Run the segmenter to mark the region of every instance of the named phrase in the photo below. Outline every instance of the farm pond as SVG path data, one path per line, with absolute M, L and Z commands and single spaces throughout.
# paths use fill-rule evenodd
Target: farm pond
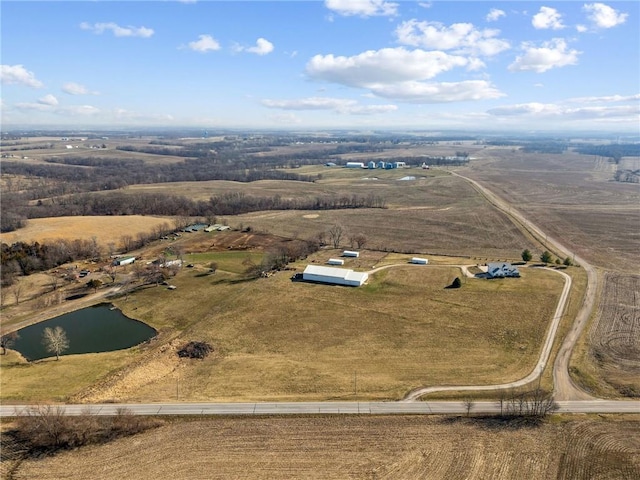
M 127 317 L 119 310 L 108 304 L 101 304 L 74 311 L 21 329 L 17 332 L 19 336 L 12 348 L 23 354 L 21 355 L 31 362 L 56 355 L 47 351 L 42 342 L 43 330 L 48 327 L 52 329 L 59 326 L 64 330 L 69 341 L 69 347 L 62 355 L 105 352 L 125 349 L 137 345 L 150 339 L 157 334 L 156 330 L 144 323 Z

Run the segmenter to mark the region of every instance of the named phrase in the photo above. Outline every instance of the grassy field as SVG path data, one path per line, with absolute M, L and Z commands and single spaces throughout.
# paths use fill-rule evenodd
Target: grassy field
M 592 417 L 576 419 L 559 419 L 534 427 L 509 427 L 490 420 L 415 416 L 343 417 L 317 417 L 249 418 L 217 418 L 192 421 L 176 420 L 151 431 L 102 446 L 86 447 L 47 458 L 27 460 L 18 466 L 13 478 L 51 480 L 63 478 L 90 478 L 94 479 L 135 478 L 140 480 L 161 478 L 254 479 L 417 479 L 547 479 L 576 480 L 607 479 L 628 480 L 640 478 L 640 423 L 636 417 Z
M 216 194 L 232 191 L 241 191 L 247 195 L 264 196 L 280 195 L 284 198 L 298 198 L 312 196 L 355 194 L 366 196 L 372 194 L 386 198 L 388 208 L 320 211 L 271 211 L 224 217 L 228 224 L 237 227 L 251 226 L 254 230 L 296 238 L 315 238 L 319 232 L 325 232 L 334 224 L 341 224 L 345 229 L 344 246 L 348 246 L 349 236 L 363 233 L 368 239 L 367 248 L 388 251 L 392 250 L 417 253 L 432 253 L 476 257 L 481 260 L 496 259 L 519 259 L 521 250 L 528 248 L 537 253 L 536 245 L 513 225 L 507 217 L 486 203 L 484 199 L 463 180 L 450 176 L 444 171 L 431 171 L 425 176 L 422 169 L 408 169 L 404 171 L 365 171 L 340 168 L 304 167 L 295 172 L 315 174 L 323 171 L 323 180 L 316 182 L 280 182 L 264 181 L 241 184 L 234 182 L 184 182 L 172 184 L 134 186 L 126 188 L 124 192 L 157 191 L 164 188 L 167 192 L 202 200 Z M 403 175 L 416 175 L 416 181 L 398 181 Z
M 0 369 L 2 377 L 0 381 L 2 402 L 6 404 L 30 401 L 46 401 L 63 402 L 75 393 L 98 381 L 105 376 L 126 365 L 136 358 L 136 348 L 125 351 L 111 352 L 96 354 L 75 355 L 65 356 L 58 362 L 54 358 L 31 362 L 27 362 L 15 352 L 11 351 L 6 355 L 0 355 Z
M 104 247 L 110 243 L 119 244 L 122 236 L 127 235 L 136 238 L 138 234 L 151 232 L 153 228 L 165 224 L 173 225 L 173 221 L 169 218 L 149 216 L 133 215 L 129 216 L 82 216 L 45 218 L 28 220 L 27 226 L 12 232 L 0 234 L 0 241 L 11 244 L 18 241 L 29 242 L 46 242 L 61 239 L 72 240 L 76 239 L 91 240 L 95 237 L 98 243 Z
M 523 377 L 533 366 L 562 285 L 562 278 L 550 272 L 526 270 L 520 280 L 492 281 L 464 279 L 463 289 L 444 290 L 460 272 L 458 268 L 443 266 L 421 267 L 407 266 L 382 271 L 374 275 L 369 285 L 358 289 L 290 282 L 290 273 L 282 272 L 270 278 L 238 282 L 239 277 L 221 272 L 208 276 L 191 269 L 173 279 L 176 290 L 150 288 L 117 303 L 125 313 L 146 322 L 175 339 L 166 350 L 152 352 L 131 369 L 76 399 L 100 401 L 115 399 L 158 401 L 175 399 L 177 383 L 181 400 L 253 400 L 381 398 L 398 399 L 410 388 L 420 385 L 496 382 Z M 215 353 L 203 361 L 177 360 L 176 348 L 188 340 L 208 341 L 215 347 Z M 147 379 L 144 372 L 154 372 L 161 368 L 168 372 L 163 377 Z M 354 375 L 358 386 L 354 396 Z

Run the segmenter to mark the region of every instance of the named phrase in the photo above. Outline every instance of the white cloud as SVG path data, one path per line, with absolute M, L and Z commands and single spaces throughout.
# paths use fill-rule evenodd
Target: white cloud
M 474 80 L 472 81 L 431 83 L 424 82 L 410 81 L 389 85 L 375 85 L 371 87 L 372 92 L 381 97 L 412 103 L 444 103 L 466 101 L 473 101 L 498 98 L 505 95 L 487 81 L 481 80 Z
M 568 49 L 565 40 L 560 38 L 555 38 L 550 41 L 544 42 L 541 47 L 536 47 L 529 43 L 524 43 L 522 46 L 524 54 L 516 57 L 515 61 L 507 68 L 511 71 L 533 71 L 538 73 L 542 73 L 553 68 L 557 68 L 569 65 L 574 65 L 578 63 L 578 56 L 582 53 L 574 49 Z
M 486 17 L 486 21 L 491 22 L 496 21 L 500 18 L 506 16 L 506 13 L 502 10 L 494 8 L 492 8 Z
M 478 60 L 452 55 L 437 51 L 426 51 L 418 49 L 410 51 L 400 47 L 364 52 L 358 55 L 350 57 L 327 55 L 317 55 L 308 62 L 306 69 L 308 75 L 314 79 L 328 81 L 352 87 L 368 89 L 375 96 L 406 102 L 423 103 L 433 103 L 476 100 L 495 98 L 503 96 L 501 92 L 487 81 L 483 80 L 441 83 L 423 82 L 456 67 L 477 68 L 484 64 Z
M 351 57 L 328 55 L 316 55 L 306 64 L 306 72 L 311 78 L 333 82 L 355 87 L 368 87 L 374 84 L 385 84 L 410 80 L 420 80 L 432 78 L 455 67 L 464 67 L 469 64 L 469 60 L 461 56 L 449 55 L 443 52 L 418 50 L 409 51 L 401 47 L 367 51 Z
M 169 114 L 145 114 L 127 110 L 122 108 L 118 108 L 113 111 L 112 115 L 118 120 L 121 121 L 148 122 L 155 123 L 170 122 L 174 120 L 173 116 Z
M 583 33 L 587 31 L 588 31 L 588 29 L 585 25 L 579 24 L 575 27 L 579 33 Z
M 122 27 L 113 22 L 100 23 L 90 24 L 86 22 L 82 22 L 80 25 L 80 29 L 92 31 L 96 34 L 101 34 L 107 31 L 111 31 L 115 37 L 134 37 L 149 38 L 154 34 L 154 30 L 143 26 L 141 27 L 134 27 L 132 26 Z
M 70 95 L 99 95 L 99 93 L 94 91 L 90 91 L 86 86 L 73 82 L 68 82 L 62 85 L 62 91 Z
M 533 16 L 532 21 L 532 25 L 537 29 L 553 29 L 555 30 L 565 28 L 562 22 L 562 15 L 555 9 L 550 7 L 542 6 L 537 14 Z
M 55 111 L 56 113 L 65 115 L 70 116 L 85 116 L 96 115 L 101 112 L 99 108 L 89 105 L 75 105 L 61 108 Z
M 205 53 L 209 51 L 216 51 L 221 49 L 220 44 L 212 36 L 208 35 L 199 35 L 197 41 L 193 41 L 188 43 L 188 47 L 193 50 L 200 52 Z
M 377 16 L 393 16 L 397 14 L 398 4 L 381 0 L 325 0 L 325 7 L 343 16 L 358 16 L 362 17 Z
M 640 121 L 640 94 L 632 95 L 614 95 L 571 98 L 555 103 L 541 103 L 535 102 L 507 105 L 488 110 L 487 113 L 493 116 L 496 120 L 503 119 L 511 125 L 521 124 L 526 125 L 537 124 L 544 125 L 548 128 L 553 125 L 560 125 L 565 129 L 570 121 L 582 127 L 600 127 L 605 124 L 618 125 L 624 124 L 636 129 Z
M 52 106 L 57 106 L 59 102 L 55 96 L 51 94 L 48 94 L 38 99 L 38 103 L 45 105 Z
M 575 120 L 591 120 L 612 118 L 623 119 L 630 121 L 637 121 L 640 114 L 640 105 L 593 106 L 570 107 L 559 104 L 547 104 L 532 102 L 531 103 L 519 104 L 500 107 L 488 110 L 489 114 L 500 117 L 525 117 L 529 119 L 556 119 L 564 121 Z
M 626 22 L 628 15 L 627 13 L 620 13 L 608 5 L 601 3 L 595 3 L 591 4 L 585 4 L 582 9 L 587 12 L 589 20 L 599 28 L 611 28 Z
M 624 96 L 620 95 L 600 96 L 583 97 L 579 97 L 568 99 L 567 102 L 574 103 L 609 103 L 613 102 L 617 103 L 624 102 L 636 102 L 640 101 L 640 94 L 635 94 L 633 95 L 628 95 Z
M 274 45 L 266 39 L 262 38 L 258 38 L 255 46 L 251 47 L 246 47 L 238 46 L 234 49 L 239 52 L 245 51 L 251 53 L 259 55 L 266 55 L 270 53 L 274 50 Z
M 419 21 L 413 19 L 399 24 L 395 32 L 399 42 L 408 45 L 440 50 L 452 50 L 456 53 L 475 54 L 486 56 L 492 56 L 510 48 L 509 42 L 498 38 L 500 31 L 495 29 L 487 29 L 479 30 L 470 23 L 456 23 L 448 27 L 439 22 Z
M 304 110 L 329 110 L 340 114 L 369 115 L 380 113 L 386 113 L 397 110 L 397 106 L 393 105 L 360 105 L 356 100 L 325 97 L 309 97 L 309 98 L 289 100 L 280 100 L 266 99 L 261 102 L 265 107 L 287 110 L 301 111 Z
M 34 73 L 25 69 L 23 65 L 1 65 L 0 72 L 0 76 L 2 84 L 14 84 L 28 86 L 34 88 L 41 88 L 45 85 L 40 81 L 36 79 Z

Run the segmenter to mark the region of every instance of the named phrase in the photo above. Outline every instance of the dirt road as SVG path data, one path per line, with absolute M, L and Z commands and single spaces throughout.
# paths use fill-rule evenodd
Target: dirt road
M 577 387 L 570 378 L 569 371 L 570 360 L 573 349 L 588 321 L 595 304 L 598 279 L 597 273 L 594 267 L 581 257 L 575 256 L 575 262 L 584 268 L 587 274 L 587 285 L 583 302 L 570 331 L 565 338 L 557 355 L 553 370 L 554 382 L 554 397 L 558 400 L 576 400 L 591 399 L 592 397 Z M 505 201 L 483 186 L 476 181 L 455 172 L 450 172 L 454 175 L 466 180 L 493 205 L 522 226 L 534 236 L 540 243 L 560 257 L 566 256 L 570 257 L 575 254 L 557 240 L 549 236 Z

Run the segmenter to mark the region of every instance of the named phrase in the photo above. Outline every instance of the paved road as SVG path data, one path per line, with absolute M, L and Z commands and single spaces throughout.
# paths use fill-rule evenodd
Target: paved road
M 97 415 L 114 415 L 124 408 L 137 415 L 292 415 L 329 414 L 362 414 L 371 415 L 394 414 L 465 414 L 467 410 L 464 402 L 434 401 L 432 402 L 275 402 L 253 403 L 192 403 L 124 404 L 64 405 L 58 406 L 67 415 L 79 415 L 85 413 L 91 413 Z M 559 413 L 640 413 L 640 401 L 591 400 L 589 401 L 569 401 L 559 402 Z M 500 414 L 500 406 L 499 402 L 475 402 L 470 411 L 475 414 Z M 13 406 L 3 405 L 0 409 L 0 417 L 11 417 L 32 407 L 24 405 Z
M 565 338 L 556 357 L 553 371 L 554 383 L 554 397 L 558 400 L 584 400 L 594 398 L 577 387 L 570 377 L 569 372 L 570 359 L 574 347 L 588 321 L 595 304 L 598 279 L 596 269 L 584 259 L 575 255 L 557 240 L 549 236 L 538 227 L 513 208 L 505 201 L 474 180 L 454 172 L 450 172 L 454 175 L 464 179 L 469 182 L 491 203 L 516 221 L 550 249 L 560 256 L 574 256 L 575 262 L 582 266 L 587 274 L 587 285 L 582 304 L 570 331 Z

